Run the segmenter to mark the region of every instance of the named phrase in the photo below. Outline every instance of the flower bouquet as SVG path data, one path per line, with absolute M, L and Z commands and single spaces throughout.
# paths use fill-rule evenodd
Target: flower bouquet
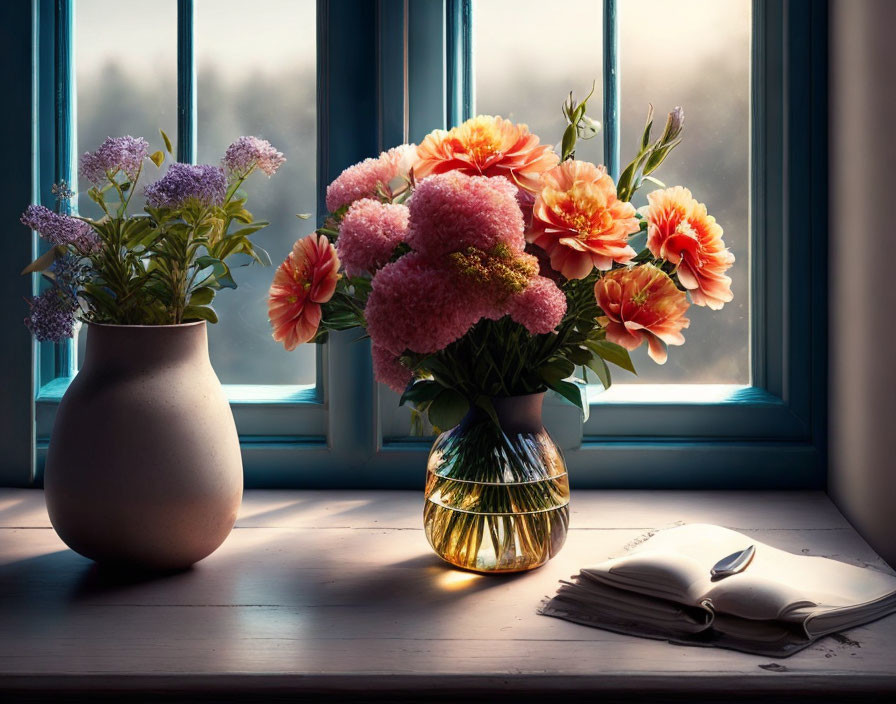
M 276 273 L 270 293 L 269 314 L 275 337 L 290 349 L 303 342 L 326 340 L 329 331 L 363 327 L 371 339 L 374 374 L 415 407 L 418 428 L 423 415 L 440 431 L 429 457 L 425 527 L 434 550 L 452 564 L 480 571 L 516 571 L 542 565 L 563 543 L 567 527 L 569 487 L 562 456 L 540 424 L 541 396 L 549 388 L 583 409 L 583 384 L 577 383 L 576 370 L 595 375 L 606 388 L 612 382 L 609 363 L 634 372 L 629 352 L 646 343 L 651 360 L 664 364 L 669 346 L 681 345 L 690 303 L 717 309 L 732 298 L 727 270 L 734 260 L 722 241 L 722 229 L 685 187 L 667 188 L 652 175 L 681 140 L 683 111 L 673 109 L 659 138 L 652 139 L 652 107 L 635 156 L 615 184 L 604 167 L 574 159 L 577 139 L 593 137 L 597 124 L 586 116 L 587 99 L 578 104 L 571 96 L 562 108 L 568 124 L 557 150 L 545 145 L 524 126 L 493 116 L 478 116 L 449 131 L 435 130 L 418 145 L 403 145 L 346 169 L 327 189 L 325 225 L 299 241 Z M 658 184 L 640 211 L 630 201 L 646 181 Z
M 231 263 L 270 262 L 265 252 L 252 243 L 251 235 L 268 225 L 250 214 L 240 187 L 255 170 L 271 176 L 285 159 L 267 141 L 243 136 L 228 148 L 220 166 L 172 163 L 162 177 L 140 190 L 146 205 L 137 213 L 129 212 L 145 169 L 160 168 L 166 159 L 163 151 L 150 152 L 146 140 L 129 136 L 107 139 L 96 151 L 82 155 L 81 178 L 90 183 L 87 194 L 103 214 L 97 219 L 66 213 L 72 193 L 65 183 L 55 186 L 58 213 L 40 205 L 29 205 L 21 220 L 52 246 L 24 272 L 41 272 L 45 290 L 31 300 L 26 323 L 38 340 L 56 342 L 72 336 L 81 320 L 89 323 L 86 358 L 62 399 L 54 423 L 44 475 L 45 496 L 53 526 L 70 547 L 93 560 L 157 569 L 186 567 L 216 550 L 231 530 L 242 495 L 242 467 L 239 442 L 230 406 L 209 361 L 205 323 L 218 321 L 211 303 L 220 288 L 235 288 Z M 164 131 L 161 135 L 169 155 L 172 147 Z

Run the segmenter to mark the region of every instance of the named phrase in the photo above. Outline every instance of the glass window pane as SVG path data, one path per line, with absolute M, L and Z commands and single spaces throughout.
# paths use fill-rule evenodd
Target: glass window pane
M 571 89 L 579 100 L 586 96 L 596 81 L 595 92 L 589 103 L 589 115 L 602 121 L 602 3 L 597 0 L 566 0 L 561 3 L 546 3 L 541 0 L 475 0 L 474 11 L 475 110 L 479 114 L 499 115 L 517 122 L 523 122 L 547 144 L 559 144 L 566 124 L 560 108 Z M 577 158 L 600 163 L 603 155 L 602 139 L 599 135 L 578 145 Z
M 657 129 L 661 130 L 667 111 L 680 104 L 685 110 L 684 140 L 654 175 L 667 185 L 686 185 L 723 227 L 725 241 L 737 259 L 730 271 L 734 300 L 719 311 L 692 305 L 689 311 L 690 327 L 683 331 L 687 341 L 683 348 L 670 347 L 668 361 L 663 367 L 650 362 L 644 347 L 633 354 L 638 376 L 614 369 L 614 381 L 628 383 L 750 383 L 749 333 L 749 291 L 750 78 L 751 0 L 626 0 L 619 4 L 621 63 L 622 163 L 630 161 L 643 128 L 648 101 L 655 105 Z M 635 206 L 645 205 L 649 183 L 635 197 Z
M 272 224 L 252 238 L 270 253 L 275 265 L 286 256 L 297 238 L 311 231 L 313 223 L 295 218 L 297 213 L 314 213 L 316 201 L 316 33 L 314 0 L 255 0 L 248 12 L 244 0 L 198 0 L 195 4 L 195 45 L 198 80 L 198 158 L 201 163 L 218 163 L 229 144 L 240 135 L 253 135 L 268 139 L 288 160 L 269 181 L 263 174 L 254 174 L 244 188 L 249 196 L 248 207 L 256 217 Z M 290 354 L 272 339 L 266 315 L 266 296 L 275 269 L 253 265 L 233 271 L 239 287 L 236 291 L 223 291 L 214 301 L 221 323 L 210 327 L 211 360 L 223 383 L 266 384 L 314 384 L 316 345 L 303 345 Z
M 175 137 L 177 124 L 176 70 L 177 40 L 177 4 L 175 0 L 79 0 L 75 5 L 74 49 L 75 55 L 77 120 L 76 125 L 77 153 L 95 150 L 105 138 L 128 134 L 146 138 L 154 149 L 162 148 L 160 128 Z M 99 217 L 103 212 L 83 192 L 76 203 L 80 212 L 91 217 Z M 141 181 L 144 185 L 154 179 L 154 167 L 148 164 L 148 171 Z M 79 335 L 79 359 L 83 359 L 84 335 Z M 90 185 L 82 183 L 79 188 L 85 189 Z

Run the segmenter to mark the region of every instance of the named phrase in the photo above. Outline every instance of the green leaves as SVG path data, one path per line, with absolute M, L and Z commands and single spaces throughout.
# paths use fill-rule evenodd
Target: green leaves
M 543 365 L 538 370 L 538 374 L 550 387 L 554 388 L 554 385 L 572 375 L 575 370 L 575 364 L 571 361 L 563 357 L 555 357 Z
M 172 144 L 168 136 L 163 129 L 159 129 L 159 131 L 164 143 L 166 151 L 173 156 Z
M 149 155 L 150 160 L 154 163 L 157 168 L 161 167 L 161 166 L 164 161 L 165 157 L 162 151 L 158 150 Z
M 636 372 L 628 351 L 618 344 L 605 340 L 589 340 L 585 345 L 601 358 L 632 373 Z
M 229 288 L 233 289 L 237 288 L 237 284 L 233 279 L 229 268 L 226 263 L 212 256 L 201 256 L 196 259 L 195 266 L 198 272 L 211 267 L 211 272 L 206 278 L 202 280 L 201 286 L 208 287 L 218 291 L 222 288 Z
M 398 404 L 412 403 L 418 411 L 427 413 L 431 424 L 440 430 L 446 430 L 456 426 L 469 410 L 469 402 L 466 397 L 455 389 L 446 387 L 435 380 L 413 380 L 405 390 Z
M 201 306 L 189 305 L 183 310 L 182 320 L 186 322 L 194 320 L 205 320 L 211 323 L 217 323 L 218 319 L 217 315 L 213 308 L 206 306 Z
M 663 162 L 671 151 L 680 143 L 683 123 L 683 110 L 678 106 L 669 113 L 664 130 L 660 138 L 651 144 L 650 137 L 653 121 L 653 106 L 649 105 L 645 127 L 640 140 L 638 153 L 632 161 L 624 169 L 617 182 L 617 194 L 620 200 L 630 201 L 645 179 L 662 184 L 650 176 Z
M 576 103 L 572 91 L 562 107 L 563 114 L 567 121 L 568 125 L 564 132 L 561 142 L 561 162 L 574 157 L 576 142 L 577 138 L 586 140 L 596 136 L 601 127 L 600 123 L 586 116 L 587 102 L 595 92 L 595 83 L 593 83 L 591 90 L 584 100 L 580 103 Z
M 454 389 L 444 388 L 430 403 L 427 411 L 431 425 L 443 431 L 452 428 L 460 422 L 469 410 L 469 402 L 464 396 Z

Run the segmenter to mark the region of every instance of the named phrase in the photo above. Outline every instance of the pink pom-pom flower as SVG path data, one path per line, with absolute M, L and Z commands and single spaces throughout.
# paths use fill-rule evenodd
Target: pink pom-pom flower
M 374 344 L 371 348 L 373 367 L 376 379 L 385 384 L 398 393 L 402 393 L 412 378 L 411 370 L 402 365 L 398 357 L 387 349 Z
M 436 264 L 417 253 L 413 253 L 383 267 L 373 279 L 372 288 L 365 310 L 367 329 L 373 344 L 388 350 L 397 356 L 407 351 L 426 354 L 441 350 L 464 335 L 481 318 L 481 311 L 468 303 L 466 292 L 458 285 L 459 277 L 450 267 Z
M 487 251 L 502 243 L 512 252 L 522 252 L 525 246 L 523 216 L 517 201 L 517 187 L 504 177 L 469 176 L 457 171 L 428 177 L 419 183 L 410 202 L 410 226 L 407 240 L 411 248 L 430 257 L 439 257 L 471 247 Z
M 340 226 L 337 248 L 340 260 L 347 274 L 354 276 L 367 272 L 372 273 L 389 262 L 396 247 L 406 239 L 409 214 L 407 206 L 394 204 L 385 204 L 373 199 L 366 198 L 355 202 L 348 210 Z
M 525 289 L 511 298 L 508 307 L 508 311 L 513 320 L 521 324 L 533 335 L 544 334 L 551 332 L 560 324 L 567 310 L 567 304 L 566 297 L 553 281 L 542 276 L 536 276 L 530 281 Z
M 376 158 L 369 158 L 344 170 L 327 188 L 326 206 L 331 213 L 362 198 L 377 196 L 379 191 L 391 193 L 391 184 L 394 180 L 407 176 L 416 158 L 416 145 L 402 145 L 382 153 Z

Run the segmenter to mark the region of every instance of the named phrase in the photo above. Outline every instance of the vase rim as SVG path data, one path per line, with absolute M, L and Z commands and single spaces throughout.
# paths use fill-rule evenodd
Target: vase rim
M 489 397 L 495 399 L 520 399 L 538 396 L 543 396 L 546 394 L 546 390 L 544 391 L 522 394 L 514 394 L 506 396 L 498 395 Z
M 87 321 L 83 321 L 87 326 L 91 327 L 115 329 L 174 329 L 189 328 L 208 324 L 204 319 L 197 321 L 193 321 L 177 324 L 162 324 L 158 325 L 142 324 L 116 324 L 102 323 Z

